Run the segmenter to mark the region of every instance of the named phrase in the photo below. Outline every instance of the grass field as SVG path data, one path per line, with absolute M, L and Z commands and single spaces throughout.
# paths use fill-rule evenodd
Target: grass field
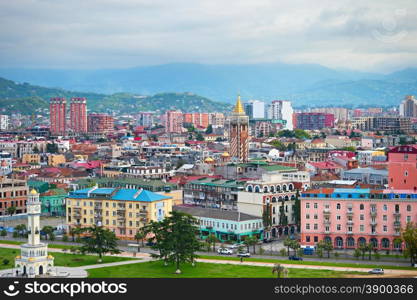
M 182 275 L 175 274 L 175 265 L 164 266 L 162 261 L 150 261 L 152 262 L 139 263 L 114 267 L 107 267 L 88 270 L 90 278 L 277 278 L 272 273 L 272 268 L 268 267 L 248 266 L 225 264 L 199 263 L 194 267 L 189 264 L 181 266 Z M 289 269 L 289 277 L 297 278 L 335 278 L 344 277 L 345 275 L 354 274 L 360 275 L 366 273 L 354 272 L 340 272 L 328 270 L 294 269 Z
M 47 245 L 49 246 L 47 247 L 51 248 L 64 249 L 69 249 L 73 247 L 72 245 L 68 245 L 56 244 L 51 243 Z M 25 242 L 16 241 L 8 240 L 0 240 L 0 244 L 18 245 L 24 244 Z M 45 242 L 47 242 L 46 240 Z
M 308 265 L 332 266 L 339 267 L 346 267 L 367 268 L 371 269 L 376 268 L 392 269 L 405 270 L 417 270 L 413 267 L 393 266 L 388 265 L 368 264 L 361 264 L 361 260 L 358 261 L 358 263 L 347 263 L 337 262 L 315 261 L 299 261 L 285 260 L 275 259 L 253 258 L 245 258 L 244 261 L 261 262 L 283 263 L 287 264 Z M 219 260 L 232 260 L 237 261 L 241 258 L 230 256 L 207 256 L 203 255 L 198 258 L 214 259 Z
M 97 264 L 98 257 L 93 255 L 69 254 L 59 253 L 55 252 L 51 254 L 56 258 L 54 264 L 57 266 L 63 266 L 76 267 L 80 266 Z M 21 254 L 19 249 L 0 248 L 0 269 L 6 269 L 14 267 L 14 261 L 16 256 Z M 121 261 L 129 260 L 132 258 L 105 256 L 102 263 L 118 262 Z M 4 258 L 10 261 L 6 266 L 3 262 Z

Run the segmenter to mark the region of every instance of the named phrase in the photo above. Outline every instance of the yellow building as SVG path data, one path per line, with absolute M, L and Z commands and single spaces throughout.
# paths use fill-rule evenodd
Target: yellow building
M 22 163 L 26 164 L 30 164 L 39 165 L 40 163 L 40 155 L 38 154 L 23 154 L 22 159 Z
M 66 162 L 65 156 L 61 154 L 53 154 L 48 156 L 48 165 L 51 166 L 55 167 Z
M 140 189 L 99 188 L 95 187 L 70 192 L 66 200 L 66 219 L 69 228 L 78 226 L 87 227 L 94 225 L 101 225 L 115 233 L 118 238 L 123 239 L 133 239 L 137 231 L 151 221 L 160 221 L 170 214 L 172 210 L 172 197 L 167 196 Z
M 183 203 L 183 190 L 171 190 L 173 191 L 165 192 L 158 192 L 156 193 L 167 197 L 171 197 L 172 199 L 173 204 L 171 205 L 182 205 Z

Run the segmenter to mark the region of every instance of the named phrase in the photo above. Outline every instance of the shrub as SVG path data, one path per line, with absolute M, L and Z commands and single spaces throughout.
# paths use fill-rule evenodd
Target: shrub
M 6 259 L 2 259 L 4 260 L 2 261 L 3 265 L 8 265 L 10 261 L 11 260 Z
M 4 229 L 3 228 L 0 232 L 0 236 L 4 237 L 7 236 L 7 231 Z
M 286 249 L 282 248 L 279 252 L 281 256 L 286 256 L 287 252 Z
M 338 252 L 334 252 L 334 257 L 337 258 L 339 257 L 339 253 Z
M 67 235 L 63 235 L 62 240 L 64 242 L 68 242 L 69 239 Z

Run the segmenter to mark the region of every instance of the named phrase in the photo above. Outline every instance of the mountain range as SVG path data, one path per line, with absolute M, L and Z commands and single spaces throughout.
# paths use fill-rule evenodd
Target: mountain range
M 237 94 L 241 95 L 243 99 L 255 99 L 264 100 L 268 102 L 274 99 L 287 99 L 293 101 L 294 107 L 311 106 L 330 106 L 334 105 L 353 106 L 387 106 L 398 105 L 405 95 L 412 94 L 417 94 L 417 69 L 410 68 L 388 74 L 369 73 L 349 70 L 337 70 L 314 64 L 290 64 L 278 63 L 242 65 L 210 65 L 187 63 L 175 63 L 162 65 L 120 69 L 80 70 L 50 69 L 0 69 L 0 76 L 22 83 L 26 82 L 35 85 L 76 91 L 110 95 L 116 93 L 125 93 L 137 95 L 151 95 L 159 93 L 192 93 L 219 102 L 234 103 Z
M 224 112 L 232 110 L 232 105 L 226 103 L 216 102 L 206 98 L 190 93 L 160 93 L 148 96 L 143 96 L 126 93 L 116 93 L 109 95 L 87 92 L 75 92 L 62 89 L 50 88 L 32 85 L 28 83 L 17 83 L 11 80 L 0 78 L 0 113 L 10 114 L 17 113 L 23 114 L 42 113 L 48 112 L 50 97 L 65 97 L 68 99 L 72 97 L 86 97 L 88 101 L 87 105 L 90 112 L 116 112 L 120 114 L 129 114 L 136 113 L 140 111 L 155 111 L 161 113 L 171 109 L 175 110 L 178 109 L 187 112 Z

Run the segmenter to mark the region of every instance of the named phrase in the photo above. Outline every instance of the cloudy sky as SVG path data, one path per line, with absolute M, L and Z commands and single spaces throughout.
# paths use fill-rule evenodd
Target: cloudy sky
M 347 68 L 366 71 L 387 72 L 410 66 L 417 67 L 417 0 L 388 1 L 384 0 L 358 1 L 332 0 L 135 0 L 0 0 L 0 67 L 61 68 L 120 68 L 177 62 L 191 62 L 211 64 L 240 64 L 270 62 L 305 63 L 316 63 L 335 68 Z

